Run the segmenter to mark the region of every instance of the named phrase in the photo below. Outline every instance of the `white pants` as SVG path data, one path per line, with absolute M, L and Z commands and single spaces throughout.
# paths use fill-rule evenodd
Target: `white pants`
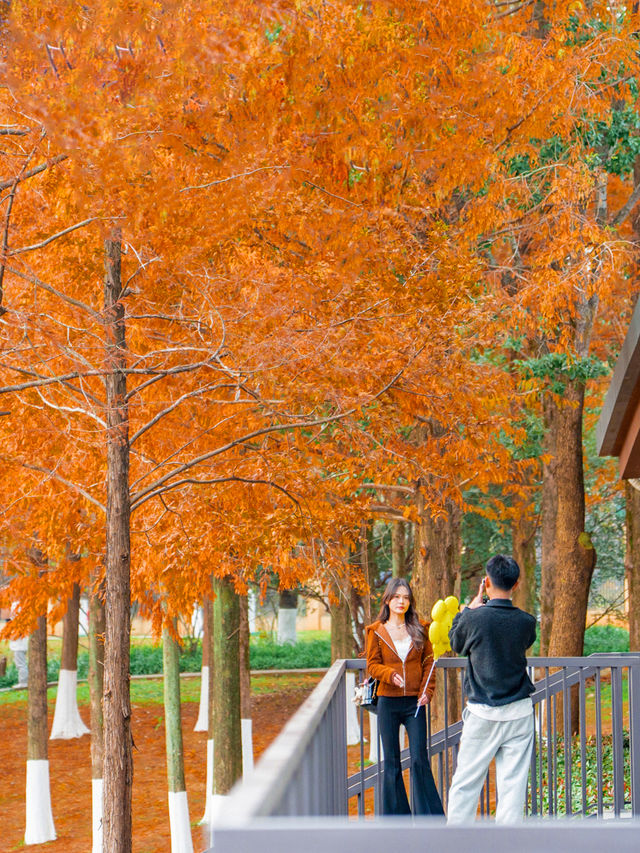
M 471 822 L 475 819 L 480 793 L 491 761 L 495 756 L 497 798 L 496 823 L 515 823 L 521 821 L 523 817 L 534 732 L 533 713 L 515 720 L 503 721 L 486 720 L 464 709 L 463 715 L 464 721 L 456 769 L 449 792 L 447 813 L 449 823 Z

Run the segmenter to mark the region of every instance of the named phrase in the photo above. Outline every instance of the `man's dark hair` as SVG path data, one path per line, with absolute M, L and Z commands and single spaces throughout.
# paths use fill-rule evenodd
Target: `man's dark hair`
M 494 556 L 487 561 L 485 569 L 493 585 L 499 589 L 506 591 L 511 590 L 519 578 L 520 573 L 520 569 L 516 561 L 511 556 L 499 554 Z

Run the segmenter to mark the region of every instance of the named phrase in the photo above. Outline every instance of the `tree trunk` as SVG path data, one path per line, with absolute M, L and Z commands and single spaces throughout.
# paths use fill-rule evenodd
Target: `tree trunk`
M 352 627 L 351 613 L 348 599 L 340 587 L 337 591 L 337 600 L 330 604 L 331 622 L 331 657 L 332 661 L 339 659 L 348 659 L 354 656 L 354 641 Z M 350 591 L 350 584 L 345 582 Z
M 211 601 L 209 597 L 205 596 L 202 603 L 203 615 L 202 650 L 201 683 L 199 711 L 194 731 L 208 731 L 209 725 L 209 694 L 210 672 L 211 622 Z
M 548 655 L 555 656 L 582 656 L 589 592 L 596 556 L 590 537 L 585 530 L 585 508 L 582 445 L 582 421 L 584 386 L 575 380 L 567 380 L 564 395 L 555 408 L 556 432 L 556 458 L 555 477 L 557 488 L 556 556 L 555 600 Z
M 628 601 L 628 615 L 630 651 L 640 652 L 640 491 L 626 481 L 625 486 L 626 508 L 626 530 L 625 573 Z
M 80 715 L 77 703 L 77 664 L 80 603 L 80 587 L 76 582 L 73 586 L 72 594 L 68 601 L 67 610 L 63 619 L 63 630 L 61 660 L 55 709 L 51 735 L 51 739 L 69 739 L 80 737 L 89 732 Z
M 165 724 L 165 732 L 171 847 L 172 853 L 190 853 L 193 849 L 184 772 L 184 758 L 180 690 L 179 651 L 179 643 L 166 628 L 163 632 L 163 677 Z
M 212 679 L 214 710 L 214 726 L 213 733 L 215 745 L 214 758 L 215 790 L 218 795 L 228 794 L 232 787 L 242 774 L 242 763 L 240 710 L 240 611 L 239 598 L 229 578 L 214 580 L 214 659 L 217 663 L 215 675 Z
M 28 654 L 29 665 L 28 680 L 27 749 L 26 814 L 25 845 L 44 843 L 55 839 L 56 835 L 51 806 L 49 775 L 48 746 L 47 679 L 47 639 L 46 616 L 40 616 L 37 621 L 37 628 L 30 636 Z
M 425 508 L 423 493 L 418 489 L 417 504 L 420 522 L 415 525 L 414 568 L 412 586 L 418 612 L 422 620 L 431 621 L 431 610 L 435 601 L 453 594 L 459 595 L 460 577 L 459 565 L 461 544 L 460 535 L 461 513 L 458 507 L 451 502 L 447 503 L 446 514 L 433 518 Z M 431 710 L 432 726 L 434 731 L 444 725 L 445 703 L 444 670 L 436 670 L 436 688 Z M 447 717 L 449 721 L 458 719 L 461 713 L 458 675 L 454 669 L 448 672 L 447 689 Z
M 63 632 L 61 658 L 61 669 L 70 670 L 77 670 L 78 638 L 80 599 L 80 587 L 76 582 L 73 586 L 72 594 L 68 601 L 67 610 L 63 618 Z
M 540 656 L 548 655 L 554 604 L 555 578 L 557 566 L 556 540 L 557 498 L 557 485 L 555 474 L 557 464 L 556 453 L 556 434 L 557 430 L 556 403 L 551 393 L 546 392 L 543 399 L 544 427 L 541 516 L 542 525 L 541 532 L 541 575 L 540 598 Z
M 391 523 L 392 576 L 394 577 L 406 577 L 406 529 L 407 525 L 403 522 L 399 521 L 395 521 Z
M 212 826 L 214 817 L 213 810 L 215 791 L 214 756 L 214 738 L 215 712 L 213 682 L 215 677 L 214 638 L 214 603 L 209 597 L 207 601 L 208 605 L 204 611 L 204 617 L 209 625 L 203 630 L 203 643 L 207 637 L 208 647 L 207 651 L 208 671 L 208 723 L 207 728 L 208 732 L 206 754 L 205 797 L 205 809 L 200 824 Z
M 253 754 L 251 699 L 250 645 L 248 597 L 244 595 L 239 597 L 240 617 L 239 633 L 240 643 L 239 653 L 240 657 L 240 694 L 241 716 L 241 728 L 243 773 L 245 777 L 251 773 L 254 765 Z
M 106 542 L 106 635 L 104 678 L 104 853 L 132 853 L 132 811 L 131 804 L 133 773 L 129 671 L 130 663 L 130 517 L 128 404 L 126 398 L 126 354 L 124 308 L 122 303 L 121 252 L 120 234 L 116 234 L 105 242 L 104 304 L 107 420 L 107 485 Z
M 535 537 L 537 526 L 532 505 L 523 505 L 513 528 L 513 551 L 514 557 L 520 568 L 520 577 L 518 586 L 514 592 L 513 599 L 514 604 L 529 613 L 535 614 L 536 606 L 536 591 L 535 574 L 536 564 Z
M 48 750 L 47 662 L 46 616 L 40 616 L 37 621 L 37 627 L 30 637 L 28 651 L 29 666 L 28 671 L 28 729 L 27 760 L 48 760 Z
M 101 853 L 103 841 L 103 780 L 104 740 L 102 704 L 104 677 L 105 613 L 103 597 L 104 593 L 104 582 L 91 596 L 89 606 L 89 679 L 91 718 L 91 764 L 92 786 L 92 853 Z

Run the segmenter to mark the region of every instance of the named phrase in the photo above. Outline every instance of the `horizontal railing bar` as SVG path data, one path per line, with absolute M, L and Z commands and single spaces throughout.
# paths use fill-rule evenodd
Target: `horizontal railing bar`
M 343 684 L 346 671 L 362 672 L 367 666 L 363 659 L 336 661 L 315 689 L 285 726 L 280 734 L 262 756 L 251 777 L 237 785 L 225 802 L 224 817 L 226 824 L 249 825 L 256 818 L 276 813 L 282 808 L 296 777 L 308 760 L 307 751 L 339 688 L 344 692 Z M 598 674 L 603 668 L 620 672 L 625 668 L 635 672 L 640 665 L 640 653 L 618 655 L 601 654 L 580 658 L 528 657 L 527 664 L 531 670 L 544 670 L 545 678 L 537 682 L 533 698 L 535 704 Z M 344 795 L 353 797 L 378 784 L 380 778 L 378 765 L 374 764 L 345 779 Z M 440 755 L 459 742 L 463 722 L 457 721 L 446 730 L 432 734 L 429 744 L 431 756 Z M 465 658 L 445 658 L 438 659 L 437 666 L 443 669 L 464 669 L 467 662 Z M 409 749 L 404 749 L 401 759 L 403 768 L 410 766 Z M 344 735 L 341 735 L 335 748 L 344 750 Z M 342 705 L 352 699 L 341 696 Z M 314 784 L 323 784 L 323 779 L 317 777 Z
M 267 815 L 276 808 L 290 781 L 299 767 L 300 761 L 344 675 L 345 669 L 345 660 L 337 660 L 302 705 L 285 725 L 282 731 L 264 753 L 250 776 L 236 785 L 225 803 L 225 821 L 243 823 L 252 818 Z
M 640 834 L 640 820 L 590 822 L 581 823 L 564 820 L 546 822 L 529 819 L 526 823 L 506 826 L 482 820 L 470 825 L 446 825 L 442 819 L 426 818 L 412 820 L 387 818 L 364 821 L 345 821 L 289 818 L 275 819 L 253 821 L 249 826 L 232 828 L 218 827 L 215 832 L 215 853 L 288 853 L 326 853 L 330 851 L 337 853 L 385 853 L 399 849 L 406 853 L 424 853 L 425 849 L 436 850 L 440 853 L 459 853 L 466 850 L 475 853 L 539 853 L 543 850 L 547 853 L 600 853 L 604 850 L 614 850 L 618 853 L 637 853 Z

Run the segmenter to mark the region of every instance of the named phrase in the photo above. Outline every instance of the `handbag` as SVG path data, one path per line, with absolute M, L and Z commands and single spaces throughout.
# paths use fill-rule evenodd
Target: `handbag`
M 360 684 L 355 687 L 353 700 L 356 705 L 363 710 L 367 710 L 376 714 L 377 709 L 378 693 L 378 680 L 370 676 L 363 680 Z

